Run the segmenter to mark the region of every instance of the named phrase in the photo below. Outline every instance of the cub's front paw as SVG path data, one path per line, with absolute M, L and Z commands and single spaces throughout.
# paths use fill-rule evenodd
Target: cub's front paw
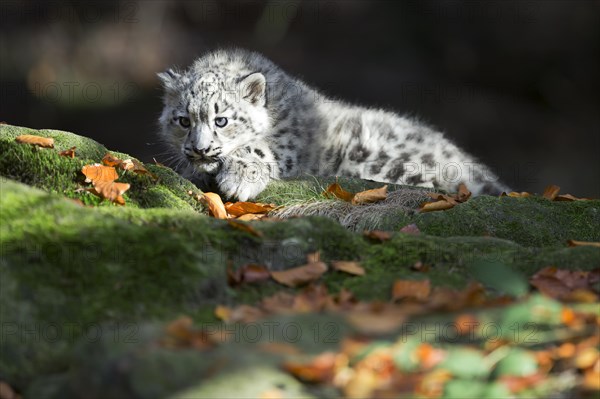
M 263 191 L 267 184 L 264 180 L 259 180 L 255 182 L 250 181 L 246 181 L 234 175 L 227 175 L 223 176 L 217 176 L 217 181 L 221 194 L 225 197 L 231 199 L 236 199 L 239 201 L 247 201 L 254 198 Z

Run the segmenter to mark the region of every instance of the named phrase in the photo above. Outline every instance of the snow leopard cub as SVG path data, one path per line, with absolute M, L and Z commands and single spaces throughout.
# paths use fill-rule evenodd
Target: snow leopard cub
M 506 189 L 494 174 L 439 133 L 416 121 L 386 111 L 361 107 L 330 99 L 301 81 L 290 76 L 262 55 L 240 49 L 212 51 L 196 60 L 188 70 L 178 72 L 171 69 L 158 75 L 164 86 L 164 108 L 160 117 L 161 135 L 176 154 L 180 172 L 198 183 L 204 190 L 212 184 L 227 198 L 243 201 L 255 198 L 271 180 L 305 173 L 324 176 L 346 176 L 392 183 L 416 185 L 454 191 L 460 182 L 465 182 L 474 194 L 498 193 Z

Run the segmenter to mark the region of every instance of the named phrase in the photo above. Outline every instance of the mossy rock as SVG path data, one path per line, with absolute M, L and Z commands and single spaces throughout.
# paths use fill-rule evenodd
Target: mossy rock
M 88 363 L 77 356 L 86 357 L 85 340 L 101 326 L 120 326 L 122 334 L 130 334 L 132 326 L 160 326 L 184 313 L 199 323 L 216 321 L 213 311 L 216 304 L 252 303 L 283 288 L 273 282 L 230 289 L 226 282 L 226 270 L 251 262 L 263 264 L 272 269 L 284 269 L 304 264 L 307 252 L 320 251 L 323 260 L 360 260 L 368 273 L 359 278 L 330 270 L 322 279 L 332 293 L 347 287 L 361 299 L 388 300 L 392 282 L 398 278 L 429 278 L 433 284 L 461 288 L 473 278 L 470 267 L 474 263 L 493 260 L 527 276 L 547 265 L 577 269 L 592 269 L 600 265 L 600 249 L 589 247 L 566 248 L 565 239 L 600 240 L 597 225 L 599 201 L 555 203 L 540 199 L 477 197 L 446 212 L 419 214 L 409 206 L 386 210 L 398 215 L 395 219 L 380 218 L 378 222 L 394 230 L 413 221 L 421 228 L 421 236 L 395 232 L 389 242 L 372 241 L 339 224 L 335 218 L 313 216 L 251 223 L 261 237 L 236 229 L 224 221 L 208 217 L 200 204 L 188 192 L 199 194 L 198 188 L 166 167 L 146 165 L 159 179 L 124 172 L 119 180 L 129 182 L 132 187 L 125 195 L 127 203 L 124 207 L 102 202 L 81 189 L 88 187 L 80 172 L 82 165 L 99 162 L 108 151 L 100 143 L 70 133 L 0 125 L 0 277 L 0 314 L 3 332 L 0 344 L 0 378 L 37 399 L 43 386 L 54 387 L 59 398 L 74 371 Z M 261 199 L 283 204 L 288 193 L 291 203 L 316 202 L 339 206 L 340 201 L 321 198 L 321 191 L 333 178 L 311 178 L 272 182 Z M 160 387 L 134 397 L 159 397 L 193 388 L 190 375 L 183 371 L 171 379 L 180 383 Z M 13 141 L 19 134 L 34 134 L 55 138 L 55 149 L 39 149 Z M 159 353 L 155 364 L 172 361 L 184 368 L 202 361 L 190 354 Z M 353 191 L 380 186 L 377 182 L 340 179 L 341 183 Z M 122 360 L 129 357 L 116 346 L 105 351 L 108 377 L 114 370 L 109 354 L 114 350 Z M 423 195 L 422 189 L 390 185 L 390 191 L 412 190 L 411 202 Z M 432 267 L 426 276 L 409 268 L 418 260 Z M 77 146 L 77 158 L 60 157 L 57 151 Z M 87 207 L 71 200 L 80 199 Z M 135 351 L 147 350 L 142 344 Z

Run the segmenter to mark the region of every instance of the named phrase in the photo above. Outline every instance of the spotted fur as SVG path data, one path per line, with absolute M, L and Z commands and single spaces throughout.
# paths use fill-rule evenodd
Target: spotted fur
M 158 74 L 164 85 L 164 107 L 160 120 L 162 137 L 177 155 L 180 171 L 206 185 L 213 182 L 225 197 L 242 201 L 254 198 L 263 190 L 270 180 L 302 174 L 356 176 L 364 179 L 437 188 L 452 191 L 463 181 L 476 194 L 507 190 L 493 173 L 438 132 L 417 121 L 383 110 L 365 108 L 330 99 L 301 81 L 290 76 L 266 58 L 256 53 L 236 49 L 214 51 L 203 56 L 184 72 L 171 70 Z M 227 125 L 219 128 L 217 118 L 227 118 Z

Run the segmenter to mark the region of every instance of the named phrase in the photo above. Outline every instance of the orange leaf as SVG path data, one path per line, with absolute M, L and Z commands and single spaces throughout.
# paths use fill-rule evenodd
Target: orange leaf
M 107 199 L 120 205 L 124 205 L 125 201 L 121 194 L 125 193 L 130 187 L 130 184 L 126 183 L 120 183 L 112 181 L 98 181 L 94 183 L 94 188 L 87 190 L 104 199 Z
M 214 217 L 218 219 L 227 219 L 228 217 L 227 212 L 221 199 L 219 195 L 215 193 L 204 193 L 202 198 L 207 204 L 209 208 L 210 214 Z
M 568 240 L 567 243 L 569 247 L 586 246 L 600 247 L 600 242 L 589 242 L 572 240 Z
M 234 216 L 241 216 L 245 214 L 265 214 L 275 208 L 273 205 L 248 202 L 238 202 L 234 203 L 229 203 L 225 205 L 225 207 L 228 213 Z
M 429 297 L 431 290 L 430 281 L 426 279 L 427 280 L 396 280 L 394 283 L 392 293 L 392 300 L 395 301 L 401 299 L 413 299 L 421 301 Z
M 365 275 L 365 271 L 363 267 L 361 267 L 359 262 L 349 261 L 333 261 L 331 262 L 333 269 L 354 275 L 361 275 L 359 276 Z
M 460 183 L 456 199 L 460 202 L 464 202 L 468 200 L 471 196 L 472 193 L 468 190 L 467 186 L 463 183 Z
M 91 165 L 85 165 L 81 170 L 87 179 L 84 181 L 93 183 L 98 182 L 111 182 L 115 180 L 119 177 L 114 167 L 109 167 L 98 164 Z
M 334 374 L 337 355 L 330 352 L 326 352 L 316 357 L 313 361 L 309 363 L 287 362 L 282 365 L 284 369 L 302 381 L 314 383 L 319 382 L 325 382 L 330 380 Z
M 153 160 L 156 166 L 163 167 L 167 168 L 165 167 L 167 166 L 163 164 L 158 161 L 154 158 L 153 159 Z
M 131 171 L 137 174 L 146 174 L 150 176 L 155 180 L 159 179 L 156 175 L 147 170 L 143 164 L 135 159 L 127 159 L 122 161 L 119 165 L 121 169 Z
M 29 144 L 45 148 L 54 148 L 54 142 L 53 138 L 49 138 L 32 135 L 20 135 L 15 138 L 16 141 L 20 143 Z
M 260 220 L 264 218 L 265 218 L 266 215 L 264 214 L 255 214 L 249 213 L 240 216 L 236 218 L 236 220 L 243 221 L 251 221 Z
M 315 262 L 313 263 L 309 263 L 303 266 L 298 267 L 282 271 L 272 271 L 271 274 L 272 278 L 279 283 L 291 287 L 296 287 L 319 279 L 328 269 L 326 264 L 322 262 Z
M 551 200 L 551 201 L 555 199 L 558 194 L 560 190 L 560 187 L 555 185 L 550 185 L 545 188 L 543 195 L 544 198 Z
M 262 232 L 255 230 L 251 225 L 243 223 L 239 221 L 235 220 L 227 220 L 228 224 L 232 227 L 239 230 L 246 232 L 257 237 L 261 237 L 263 236 Z
M 103 165 L 112 167 L 119 166 L 123 161 L 120 159 L 114 156 L 109 153 L 108 153 L 103 157 L 102 162 Z
M 59 153 L 60 156 L 63 156 L 71 158 L 75 158 L 75 153 L 76 147 L 74 146 L 69 149 L 61 151 Z
M 437 211 L 446 210 L 454 207 L 455 206 L 451 203 L 445 200 L 440 200 L 438 201 L 430 202 L 426 202 L 422 204 L 421 205 L 420 212 L 426 212 Z
M 336 197 L 345 201 L 350 202 L 352 201 L 355 194 L 345 191 L 337 182 L 330 185 L 329 185 L 325 193 L 324 193 L 327 197 L 329 193 Z
M 363 232 L 363 236 L 374 240 L 383 242 L 384 241 L 390 240 L 392 236 L 392 233 L 387 231 L 375 230 L 371 230 L 373 231 L 365 231 Z
M 368 190 L 357 193 L 351 198 L 351 203 L 355 205 L 367 203 L 371 203 L 381 201 L 387 199 L 387 190 L 388 186 L 386 184 L 385 186 L 375 189 Z

